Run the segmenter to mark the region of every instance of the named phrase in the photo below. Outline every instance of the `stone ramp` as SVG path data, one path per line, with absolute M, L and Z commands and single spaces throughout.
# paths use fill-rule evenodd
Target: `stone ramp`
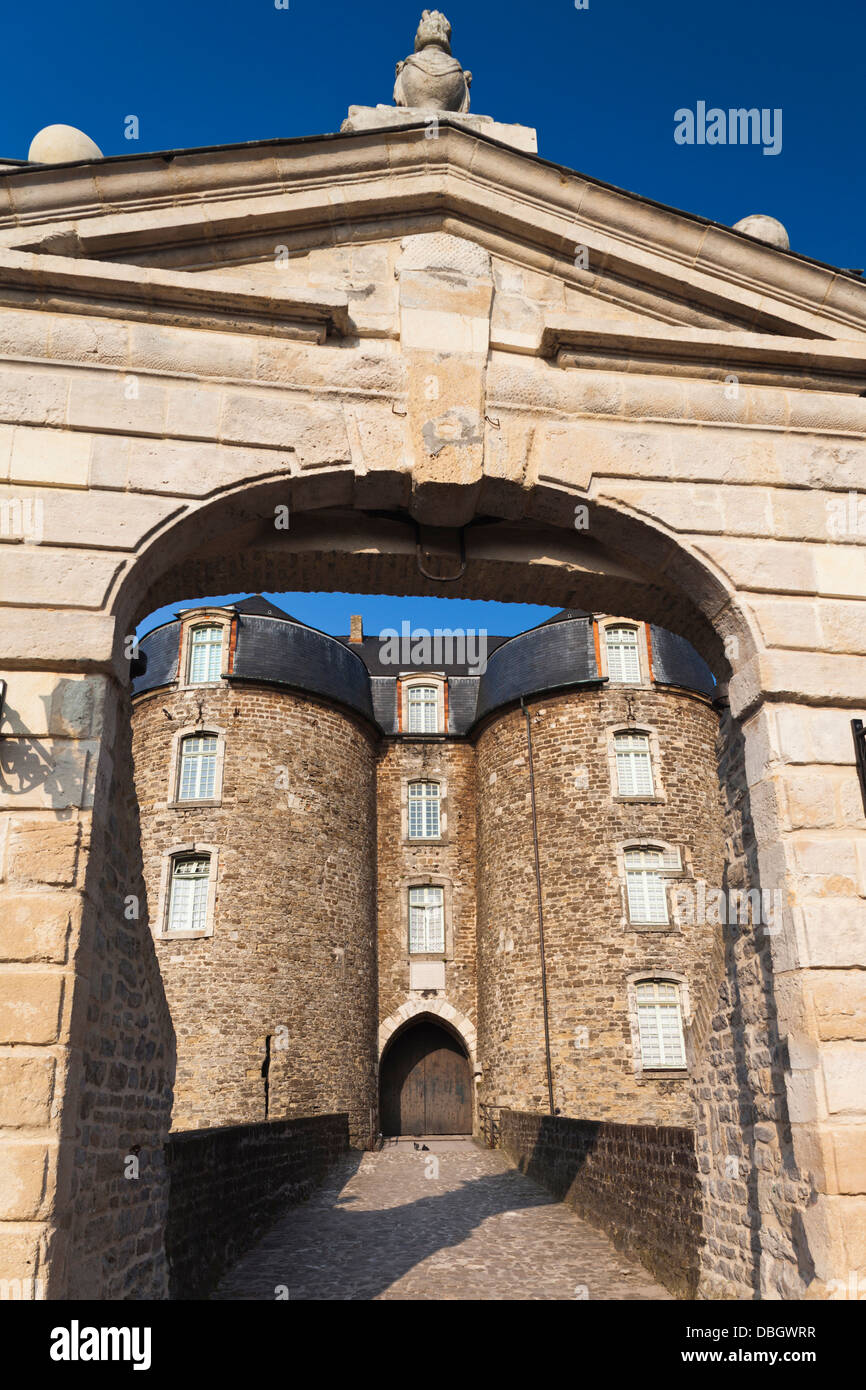
M 340 1161 L 308 1202 L 288 1212 L 224 1277 L 213 1297 L 218 1300 L 275 1300 L 284 1287 L 290 1300 L 594 1300 L 671 1300 L 671 1296 L 634 1260 L 619 1254 L 605 1236 L 585 1223 L 509 1163 L 505 1155 L 463 1142 L 425 1153 L 414 1150 L 411 1143 L 394 1145 L 378 1153 L 354 1154 Z

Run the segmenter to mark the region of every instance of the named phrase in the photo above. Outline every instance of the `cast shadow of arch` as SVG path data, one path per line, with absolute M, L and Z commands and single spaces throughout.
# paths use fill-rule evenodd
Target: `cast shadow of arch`
M 760 1143 L 767 1143 L 766 1135 L 758 1136 L 757 1127 L 769 1128 L 777 1143 L 781 1172 L 771 1177 L 769 1195 L 780 1228 L 771 1237 L 781 1252 L 786 1225 L 790 1231 L 791 1252 L 800 1279 L 807 1285 L 816 1275 L 802 1216 L 803 1207 L 816 1199 L 808 1176 L 800 1173 L 795 1159 L 785 1076 L 790 1066 L 786 1039 L 781 1036 L 775 994 L 771 932 L 786 931 L 784 904 L 774 904 L 774 912 L 757 924 L 728 923 L 724 928 L 724 974 L 716 1012 L 727 1011 L 736 1092 L 734 1103 L 746 1168 L 747 1207 L 739 1220 L 748 1227 L 749 1275 L 753 1299 L 762 1297 L 762 1258 L 767 1252 L 764 1236 L 768 1192 L 760 1192 L 760 1174 L 766 1172 L 767 1147 L 763 1151 L 759 1167 Z M 726 864 L 722 886 L 727 902 L 729 890 L 755 890 L 757 902 L 765 903 L 758 862 L 758 848 L 745 772 L 745 741 L 741 728 L 731 720 L 728 727 L 724 769 L 720 767 L 720 781 L 729 798 L 729 809 L 739 824 L 742 866 L 731 883 L 730 866 Z M 708 1155 L 716 1170 L 709 1176 L 718 1180 L 722 1155 L 712 1152 Z M 800 1196 L 792 1201 L 786 1192 L 786 1184 L 799 1184 Z M 794 1288 L 787 1296 L 799 1296 Z
M 275 1299 L 277 1288 L 286 1287 L 290 1301 L 373 1301 L 426 1260 L 462 1244 L 486 1219 L 504 1213 L 559 1206 L 556 1199 L 516 1169 L 469 1179 L 445 1192 L 374 1210 L 355 1210 L 356 1196 L 343 1194 L 346 1184 L 355 1176 L 364 1156 L 358 1153 L 341 1163 L 310 1202 L 289 1212 L 235 1266 L 212 1297 L 220 1301 Z M 519 1255 L 514 1270 L 515 1282 L 520 1278 Z M 567 1290 L 562 1297 L 574 1297 L 574 1290 Z M 517 1287 L 514 1298 L 524 1296 Z

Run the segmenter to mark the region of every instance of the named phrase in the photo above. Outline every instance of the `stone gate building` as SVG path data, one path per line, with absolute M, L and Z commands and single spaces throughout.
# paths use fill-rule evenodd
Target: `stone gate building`
M 659 627 L 568 611 L 520 637 L 487 639 L 482 672 L 450 633 L 438 663 L 413 641 L 375 638 L 330 638 L 254 597 L 224 610 L 190 609 L 143 640 L 134 691 L 133 746 L 148 905 L 178 1044 L 173 1128 L 182 1129 L 348 1110 L 354 1143 L 370 1147 L 378 1133 L 452 1133 L 478 1129 L 478 1109 L 548 1109 L 548 1076 L 558 1114 L 691 1127 L 694 1110 L 688 1069 L 702 1052 L 716 988 L 715 952 L 730 913 L 699 911 L 698 896 L 723 880 L 724 847 L 713 676 L 688 643 Z M 419 1023 L 436 1055 L 455 1037 L 463 1058 L 430 1057 L 426 1082 L 403 1055 L 418 1050 Z M 733 916 L 756 930 L 769 925 L 747 911 Z M 539 921 L 535 869 L 543 882 L 543 911 Z
M 40 1278 L 48 1297 L 164 1296 L 165 1139 L 170 1121 L 176 1043 L 149 921 L 140 818 L 161 813 L 136 797 L 131 760 L 131 635 L 144 613 L 195 594 L 320 589 L 526 600 L 649 624 L 688 640 L 715 674 L 724 841 L 710 835 L 696 874 L 781 902 L 776 930 L 722 932 L 693 1003 L 697 1049 L 689 1081 L 702 1179 L 702 1292 L 708 1296 L 816 1297 L 866 1271 L 866 835 L 851 726 L 864 701 L 866 289 L 857 273 L 816 262 L 759 221 L 734 230 L 621 191 L 538 157 L 533 133 L 468 113 L 468 86 L 436 20 L 401 73 L 395 107 L 354 108 L 339 134 L 102 159 L 92 146 L 41 147 L 0 169 L 0 664 L 3 686 L 0 870 L 1 1276 Z M 479 730 L 474 746 L 480 924 L 495 986 L 478 1007 L 490 1020 L 490 1058 L 480 1060 L 496 1096 L 515 1095 L 512 1040 L 495 1030 L 530 929 L 525 770 L 516 766 L 526 716 L 513 705 Z M 319 792 L 331 752 L 351 767 L 352 795 L 372 800 L 373 767 L 402 797 L 404 743 L 385 770 L 363 725 L 272 689 L 238 694 L 239 720 L 258 718 L 267 761 L 269 718 L 308 726 L 310 789 L 340 849 L 363 837 Z M 526 702 L 541 760 L 565 789 L 580 763 L 601 798 L 602 738 L 630 725 L 603 686 Z M 318 1026 L 337 1030 L 360 1075 L 376 1043 L 360 1039 L 374 965 L 360 945 L 316 938 L 313 902 L 307 946 L 345 984 Z M 574 836 L 551 821 L 538 830 L 557 866 L 558 911 L 577 918 Z M 494 863 L 513 829 L 523 918 L 499 951 L 507 867 Z M 357 859 L 353 877 L 326 879 L 366 912 L 375 884 Z M 648 684 L 634 705 L 639 726 L 663 725 L 668 696 Z M 668 802 L 652 811 L 652 843 L 688 848 L 683 821 L 667 831 Z M 165 725 L 198 728 L 198 709 L 176 690 Z M 601 831 L 623 843 L 630 810 L 599 805 Z M 444 742 L 439 776 L 461 797 L 460 752 Z M 695 737 L 705 758 L 712 711 L 688 694 Z M 235 705 L 214 695 L 203 716 L 229 736 Z M 561 1010 L 563 958 L 554 939 L 548 1006 Z M 406 981 L 396 957 L 386 973 L 396 1016 Z M 547 1080 L 534 1064 L 526 1085 L 543 1102 Z M 565 1072 L 551 1037 L 553 1100 Z M 664 962 L 619 959 L 631 976 Z M 123 1174 L 133 1148 L 141 1170 L 135 1182 Z M 636 1099 L 622 1068 L 623 1103 Z

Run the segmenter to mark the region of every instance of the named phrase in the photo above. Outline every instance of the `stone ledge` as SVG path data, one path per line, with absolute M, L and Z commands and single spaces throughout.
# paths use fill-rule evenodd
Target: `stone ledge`
M 455 125 L 473 134 L 479 134 L 526 153 L 538 154 L 537 129 L 515 124 L 498 122 L 487 115 L 436 111 L 420 108 L 404 108 L 380 104 L 374 107 L 362 106 L 350 106 L 347 117 L 341 125 L 340 132 L 345 133 L 374 130 L 384 130 L 431 123 Z

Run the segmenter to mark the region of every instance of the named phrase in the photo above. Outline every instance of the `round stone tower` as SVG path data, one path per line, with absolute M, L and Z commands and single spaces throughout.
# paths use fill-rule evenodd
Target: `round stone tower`
M 365 671 L 357 656 L 325 635 L 289 621 L 258 598 L 228 609 L 196 609 L 153 633 L 146 641 L 147 669 L 135 682 L 133 741 L 149 914 L 179 1045 L 172 1127 L 184 1129 L 347 1111 L 353 1143 L 368 1145 L 376 1107 L 377 1005 L 375 918 L 375 739 Z
M 482 1105 L 545 1112 L 552 1109 L 579 1118 L 676 1125 L 693 1123 L 689 1062 L 702 1043 L 722 928 L 706 907 L 723 875 L 724 847 L 715 746 L 719 723 L 702 666 L 682 640 L 644 624 L 576 620 L 541 627 L 503 644 L 491 657 L 478 705 L 494 704 L 475 730 L 478 828 L 478 1040 L 484 1070 L 478 1098 Z

